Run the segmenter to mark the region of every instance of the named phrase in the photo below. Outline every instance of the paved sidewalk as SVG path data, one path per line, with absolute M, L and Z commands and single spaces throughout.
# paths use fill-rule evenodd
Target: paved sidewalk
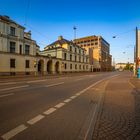
M 130 73 L 125 74 L 110 80 L 106 88 L 105 95 L 104 103 L 102 107 L 102 110 L 99 115 L 96 124 L 93 135 L 93 140 L 140 140 L 140 91 L 140 80 L 133 78 L 132 77 Z

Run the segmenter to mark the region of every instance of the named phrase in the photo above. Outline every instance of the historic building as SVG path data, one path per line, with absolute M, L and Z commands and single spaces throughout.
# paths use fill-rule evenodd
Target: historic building
M 112 56 L 110 54 L 110 44 L 106 41 L 100 36 L 86 36 L 88 37 L 78 38 L 80 39 L 75 39 L 74 42 L 75 43 L 81 47 L 86 49 L 88 51 L 89 55 L 89 60 L 91 67 L 91 71 L 110 71 L 112 68 L 111 64 L 112 62 Z
M 86 51 L 85 49 L 80 47 L 71 41 L 69 41 L 65 39 L 61 36 L 60 37 L 59 35 L 58 40 L 47 46 L 46 46 L 42 52 L 40 52 L 41 55 L 49 57 L 53 57 L 59 60 L 57 64 L 57 65 L 54 66 L 57 68 L 54 68 L 58 70 L 56 71 L 69 72 L 80 72 L 89 71 L 90 69 L 89 61 L 89 57 L 86 53 Z M 48 68 L 48 72 L 50 67 L 50 65 Z M 51 63 L 50 61 L 50 63 L 49 66 Z
M 36 60 L 36 54 L 39 53 L 39 48 L 34 40 L 31 39 L 31 32 L 24 32 L 25 28 L 12 20 L 7 16 L 0 16 L 0 75 L 6 75 L 25 74 L 29 74 L 34 73 L 36 69 L 34 65 L 34 63 Z
M 29 75 L 36 75 L 40 74 L 45 75 L 49 73 L 53 73 L 53 74 L 57 73 L 81 71 L 89 71 L 89 65 L 88 56 L 85 55 L 85 50 L 82 48 L 69 41 L 62 43 L 64 40 L 59 40 L 60 44 L 54 43 L 45 48 L 44 52 L 40 52 L 39 47 L 36 43 L 36 41 L 32 40 L 31 36 L 31 32 L 25 32 L 25 28 L 9 18 L 8 16 L 0 16 L 0 75 L 24 75 L 22 74 Z

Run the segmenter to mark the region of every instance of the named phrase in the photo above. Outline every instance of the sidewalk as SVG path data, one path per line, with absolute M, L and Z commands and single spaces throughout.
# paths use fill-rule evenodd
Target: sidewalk
M 132 77 L 132 75 L 125 73 L 124 74 L 111 80 L 110 79 L 106 88 L 104 102 L 97 120 L 95 128 L 93 134 L 93 140 L 140 140 L 140 90 L 140 80 L 136 78 Z

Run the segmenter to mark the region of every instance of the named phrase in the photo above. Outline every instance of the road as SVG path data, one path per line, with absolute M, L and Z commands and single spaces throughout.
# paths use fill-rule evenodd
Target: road
M 27 78 L 29 79 L 1 80 L 0 83 L 0 140 L 6 140 L 10 139 L 15 140 L 78 140 L 99 139 L 99 126 L 101 123 L 102 117 L 104 113 L 100 113 L 107 108 L 108 100 L 112 98 L 105 95 L 112 90 L 113 94 L 118 87 L 122 85 L 120 83 L 117 88 L 116 84 L 126 81 L 131 77 L 131 74 L 129 73 L 107 72 L 109 73 L 90 74 L 86 74 L 69 77 L 64 77 L 48 79 L 37 79 Z M 107 136 L 109 133 L 106 132 L 103 136 Z M 115 81 L 119 81 L 114 84 L 111 84 Z M 129 92 L 133 86 L 126 92 Z M 124 88 L 129 86 L 126 84 Z M 119 100 L 116 96 L 116 100 L 119 101 Z

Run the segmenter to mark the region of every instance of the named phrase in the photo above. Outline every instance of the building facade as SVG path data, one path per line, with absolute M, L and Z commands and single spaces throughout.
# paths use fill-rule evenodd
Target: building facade
M 43 51 L 40 52 L 40 53 L 42 56 L 53 57 L 61 60 L 61 64 L 62 66 L 60 71 L 58 68 L 58 73 L 59 71 L 66 72 L 80 72 L 89 71 L 90 69 L 89 61 L 89 57 L 86 53 L 86 51 L 85 49 L 80 47 L 72 42 L 65 39 L 61 36 L 59 36 L 57 41 L 56 41 L 51 44 L 46 46 Z M 56 67 L 58 67 L 57 65 Z
M 36 59 L 35 57 L 38 52 L 39 54 L 39 48 L 34 40 L 31 39 L 31 32 L 24 32 L 25 28 L 12 20 L 7 16 L 0 16 L 0 75 L 7 75 L 24 74 L 22 73 L 27 74 L 34 73 L 36 69 L 34 66 L 34 61 L 35 63 Z
M 58 44 L 50 45 L 43 50 L 45 51 L 40 52 L 39 47 L 36 43 L 36 41 L 32 40 L 31 36 L 31 32 L 25 32 L 25 28 L 9 18 L 8 16 L 0 16 L 0 75 L 45 75 L 50 73 L 54 74 L 57 73 L 70 72 L 89 71 L 89 63 L 88 56 L 85 55 L 85 50 L 76 45 L 72 44 L 72 42 L 68 41 L 65 43 L 56 47 L 53 45 L 57 45 Z M 51 48 L 51 47 L 55 47 L 56 48 Z M 73 52 L 76 51 L 78 52 Z
M 89 57 L 90 62 L 89 60 L 91 67 L 91 71 L 110 71 L 112 68 L 112 56 L 110 54 L 110 44 L 106 41 L 100 36 L 86 36 L 88 37 L 78 38 L 80 39 L 75 39 L 74 42 L 75 43 L 81 47 L 86 49 L 88 54 L 89 54 L 90 59 Z

